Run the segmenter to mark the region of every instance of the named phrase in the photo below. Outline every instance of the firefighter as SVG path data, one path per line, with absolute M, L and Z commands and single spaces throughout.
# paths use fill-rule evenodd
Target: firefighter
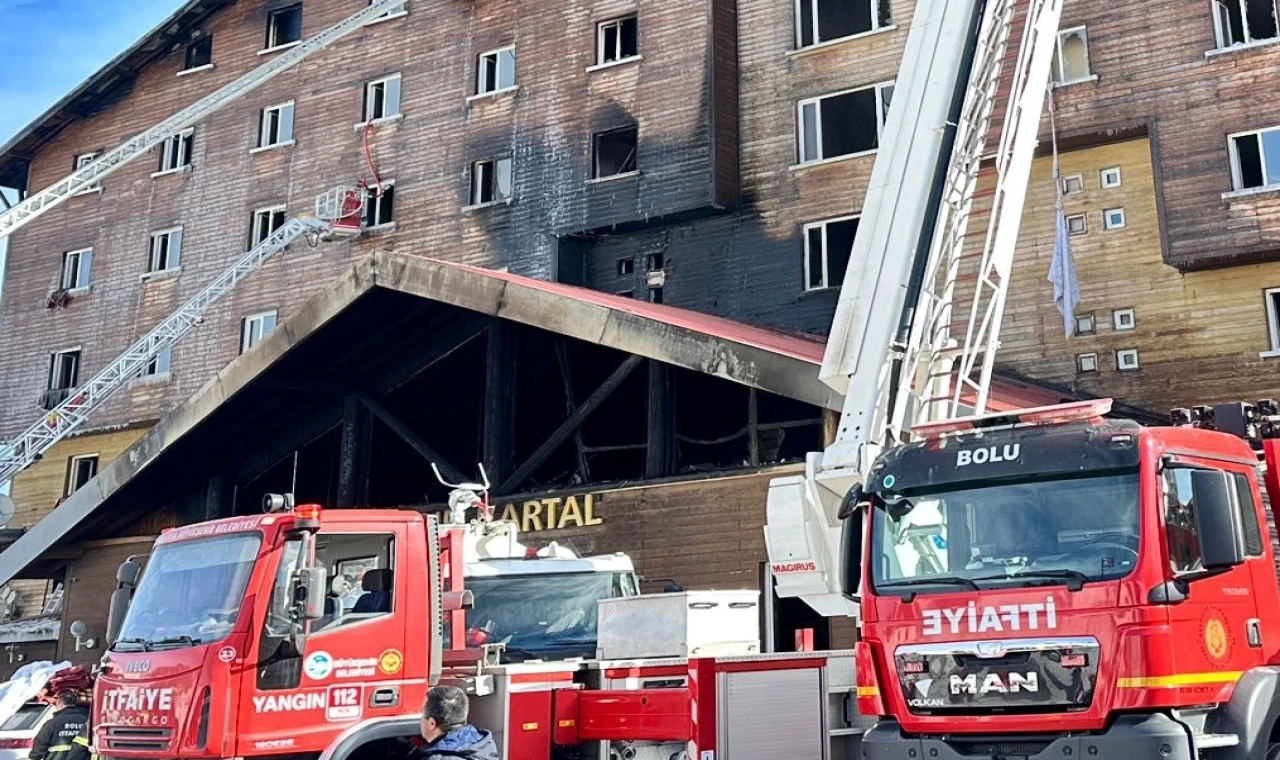
M 58 710 L 41 728 L 36 737 L 29 755 L 29 760 L 72 760 L 71 755 L 78 754 L 75 739 L 82 731 L 86 731 L 89 718 L 88 709 L 80 705 L 76 693 L 68 690 L 58 692 L 57 699 Z
M 89 731 L 89 724 L 87 720 L 72 741 L 72 748 L 66 757 L 66 760 L 97 760 L 97 755 L 92 752 L 90 744 Z
M 428 744 L 412 754 L 413 760 L 425 760 L 429 758 L 463 758 L 469 760 L 499 760 L 497 747 L 490 732 L 479 730 L 467 722 L 469 711 L 469 702 L 465 691 L 453 686 L 438 685 L 429 690 L 423 709 L 420 725 L 421 734 Z

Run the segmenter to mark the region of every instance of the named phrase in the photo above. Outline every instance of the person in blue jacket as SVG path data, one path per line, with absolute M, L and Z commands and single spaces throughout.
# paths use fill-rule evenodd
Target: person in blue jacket
M 465 691 L 454 686 L 438 685 L 428 691 L 420 722 L 420 730 L 427 744 L 414 753 L 414 760 L 425 760 L 429 758 L 463 758 L 467 760 L 501 760 L 491 732 L 480 730 L 468 723 L 469 701 Z

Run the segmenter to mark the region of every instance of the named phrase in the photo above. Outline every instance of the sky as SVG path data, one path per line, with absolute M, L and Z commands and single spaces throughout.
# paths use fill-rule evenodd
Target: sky
M 183 0 L 0 0 L 0 144 L 4 144 L 61 98 L 181 6 Z

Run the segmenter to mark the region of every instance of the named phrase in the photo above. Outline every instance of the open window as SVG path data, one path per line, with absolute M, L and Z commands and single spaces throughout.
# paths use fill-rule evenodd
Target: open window
M 1052 79 L 1057 84 L 1068 84 L 1088 80 L 1092 78 L 1088 47 L 1088 37 L 1086 28 L 1082 26 L 1062 31 L 1058 34 L 1058 43 L 1052 65 Z
M 481 95 L 499 92 L 514 88 L 516 84 L 516 56 L 514 46 L 484 53 L 478 57 L 476 94 Z
M 892 27 L 893 21 L 890 0 L 796 0 L 796 22 L 797 48 L 803 48 Z
M 180 267 L 183 231 L 181 227 L 154 233 L 151 237 L 151 241 L 147 269 L 147 273 L 151 274 L 176 270 Z
M 401 101 L 401 75 L 397 73 L 392 75 L 375 80 L 366 84 L 362 123 L 392 118 L 400 115 Z
M 800 164 L 877 151 L 894 88 L 893 84 L 884 84 L 800 101 L 798 105 L 798 150 Z
M 298 3 L 287 7 L 272 11 L 268 15 L 268 20 L 266 38 L 266 49 L 270 50 L 301 41 L 302 37 L 302 4 Z
M 1280 126 L 1232 135 L 1229 139 L 1231 165 L 1234 189 L 1241 190 L 1280 186 Z
M 473 162 L 471 174 L 471 194 L 470 202 L 472 206 L 508 200 L 512 193 L 512 159 L 508 157 Z
M 187 71 L 212 66 L 213 44 L 213 37 L 207 34 L 187 45 L 183 70 Z
M 598 133 L 593 137 L 594 169 L 593 176 L 597 179 L 637 172 L 638 127 L 632 126 Z
M 859 216 L 849 216 L 806 225 L 804 229 L 805 259 L 805 290 L 816 290 L 842 286 L 859 223 Z
M 189 128 L 163 141 L 159 149 L 159 167 L 157 173 L 161 174 L 183 170 L 191 165 L 194 132 L 194 128 Z
M 161 379 L 166 377 L 170 374 L 172 346 L 168 346 L 161 350 L 147 365 L 141 373 L 141 377 L 145 377 Z
M 60 280 L 60 287 L 65 290 L 72 291 L 85 291 L 90 287 L 93 253 L 93 249 L 84 249 L 64 252 Z
M 242 355 L 258 343 L 269 333 L 274 329 L 278 321 L 278 315 L 276 311 L 271 311 L 248 316 L 242 319 L 241 330 L 240 351 Z
M 87 484 L 97 474 L 99 467 L 99 454 L 89 454 L 70 457 L 68 461 L 68 465 L 64 495 L 69 496 Z
M 635 15 L 611 20 L 598 25 L 597 54 L 597 65 L 615 63 L 638 57 L 638 21 Z
M 274 233 L 284 226 L 286 219 L 286 207 L 281 206 L 255 210 L 251 222 L 251 233 L 250 250 L 264 242 Z
M 260 116 L 260 133 L 258 143 L 259 148 L 267 148 L 280 145 L 292 144 L 294 139 L 293 132 L 295 107 L 294 102 L 290 102 L 274 105 L 263 109 Z
M 366 229 L 374 229 L 387 228 L 394 224 L 395 185 L 393 181 L 383 181 L 380 189 L 374 188 L 369 191 L 365 205 L 363 222 Z

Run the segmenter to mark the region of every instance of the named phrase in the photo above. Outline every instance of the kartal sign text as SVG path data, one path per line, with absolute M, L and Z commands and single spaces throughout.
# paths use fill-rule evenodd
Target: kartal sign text
M 521 532 L 532 532 L 596 526 L 603 524 L 604 519 L 596 514 L 597 494 L 586 494 L 526 500 L 520 503 L 509 503 L 503 506 L 499 514 L 501 520 L 517 524 Z

